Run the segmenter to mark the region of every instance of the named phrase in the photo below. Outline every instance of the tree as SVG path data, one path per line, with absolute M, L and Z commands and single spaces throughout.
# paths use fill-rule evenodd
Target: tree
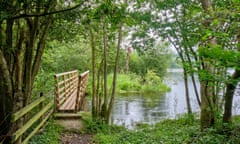
M 60 10 L 56 10 L 57 1 L 5 1 L 1 1 L 0 34 L 0 80 L 0 135 L 3 136 L 0 140 L 4 140 L 4 143 L 9 143 L 8 139 L 4 139 L 16 129 L 22 126 L 23 121 L 20 121 L 13 125 L 10 122 L 11 114 L 17 111 L 27 105 L 31 100 L 31 94 L 33 86 L 34 81 L 39 69 L 47 38 L 48 33 L 51 25 L 53 21 L 53 14 L 54 14 L 77 8 L 81 6 L 81 4 L 68 8 L 66 7 Z M 16 142 L 17 143 L 21 143 L 21 138 Z
M 225 116 L 230 118 L 232 103 L 231 105 L 232 97 L 239 78 L 237 70 L 231 78 L 227 76 L 227 69 L 235 66 L 238 70 L 238 65 L 230 57 L 234 57 L 238 59 L 236 45 L 238 32 L 233 32 L 232 29 L 236 29 L 236 11 L 239 7 L 239 2 L 232 1 L 220 1 L 202 0 L 200 1 L 162 1 L 160 2 L 156 1 L 156 6 L 159 10 L 155 22 L 152 20 L 156 29 L 159 29 L 159 34 L 169 40 L 173 44 L 176 49 L 183 64 L 184 71 L 184 75 L 190 75 L 194 84 L 195 78 L 194 72 L 196 73 L 200 81 L 200 90 L 201 102 L 198 100 L 201 105 L 201 126 L 202 130 L 215 125 L 221 114 L 223 101 L 223 94 L 226 101 L 225 106 Z M 160 20 L 161 24 L 157 24 Z M 224 7 L 229 4 L 229 7 Z M 195 86 L 196 95 L 197 93 L 195 84 Z M 184 78 L 186 81 L 187 76 Z M 227 83 L 227 90 L 226 87 L 226 81 Z
M 106 0 L 101 2 L 96 2 L 94 9 L 89 10 L 83 19 L 82 23 L 85 29 L 89 29 L 85 35 L 89 40 L 91 45 L 91 55 L 92 70 L 91 68 L 92 76 L 92 114 L 93 120 L 98 120 L 104 123 L 108 123 L 112 108 L 115 96 L 116 90 L 116 83 L 120 53 L 120 51 L 122 40 L 122 29 L 124 21 L 126 17 L 126 10 L 127 2 L 119 2 Z M 107 76 L 111 70 L 113 73 L 113 79 L 111 89 L 109 89 L 107 83 L 108 81 Z

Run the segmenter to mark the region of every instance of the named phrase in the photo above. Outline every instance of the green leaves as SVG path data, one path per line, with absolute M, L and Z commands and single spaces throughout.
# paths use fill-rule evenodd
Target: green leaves
M 216 45 L 212 46 L 208 46 L 211 48 L 204 47 L 200 47 L 198 50 L 200 58 L 201 57 L 206 58 L 204 59 L 214 60 L 214 64 L 227 67 L 237 67 L 235 66 L 239 65 L 240 55 L 240 53 L 236 51 L 232 50 L 225 50 L 219 45 Z

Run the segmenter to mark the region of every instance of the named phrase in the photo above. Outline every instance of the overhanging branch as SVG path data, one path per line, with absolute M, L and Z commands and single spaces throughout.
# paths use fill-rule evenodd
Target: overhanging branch
M 34 17 L 40 17 L 50 15 L 64 12 L 72 10 L 77 8 L 81 6 L 83 3 L 89 1 L 87 0 L 86 0 L 81 3 L 69 8 L 55 11 L 50 12 L 46 13 L 40 13 L 32 14 L 28 14 L 24 13 L 26 14 L 21 14 L 8 18 L 9 19 L 17 19 L 21 18 Z

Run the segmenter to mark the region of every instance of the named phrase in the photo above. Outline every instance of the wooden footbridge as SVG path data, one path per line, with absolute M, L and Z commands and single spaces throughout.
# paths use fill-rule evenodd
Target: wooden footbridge
M 77 70 L 74 71 L 73 71 L 57 74 L 55 76 L 55 107 L 57 112 L 77 112 L 82 109 L 84 97 L 85 92 L 88 80 L 88 77 L 89 71 L 87 71 L 79 75 Z
M 62 73 L 54 75 L 55 81 L 55 96 L 54 100 L 49 101 L 49 97 L 42 94 L 40 94 L 40 98 L 34 101 L 20 110 L 11 115 L 11 123 L 16 126 L 14 130 L 6 137 L 10 137 L 12 141 L 11 143 L 21 144 L 27 143 L 30 139 L 46 122 L 54 113 L 55 118 L 77 118 L 81 116 L 79 113 L 83 109 L 84 103 L 85 93 L 87 86 L 88 81 L 89 71 L 84 72 L 79 74 L 77 70 Z M 19 124 L 21 123 L 23 124 L 20 127 Z M 2 143 L 0 140 L 0 144 Z M 34 115 L 33 113 L 34 110 Z

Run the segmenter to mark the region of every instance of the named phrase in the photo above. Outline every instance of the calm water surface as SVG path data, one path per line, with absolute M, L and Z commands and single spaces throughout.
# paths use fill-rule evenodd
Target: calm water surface
M 153 124 L 167 118 L 177 118 L 178 116 L 187 112 L 185 96 L 184 83 L 182 77 L 182 72 L 173 72 L 168 74 L 168 76 L 165 80 L 165 82 L 171 89 L 171 91 L 164 94 L 146 95 L 133 94 L 129 95 L 117 95 L 115 101 L 111 118 L 111 121 L 115 124 L 119 125 L 123 125 L 129 128 L 133 128 L 137 123 L 144 123 Z M 191 81 L 189 81 L 189 91 L 191 99 L 191 106 L 193 111 L 199 113 L 199 107 L 196 99 Z M 240 96 L 237 94 L 235 94 L 233 105 L 233 114 L 240 114 Z M 198 85 L 199 88 L 199 82 Z

